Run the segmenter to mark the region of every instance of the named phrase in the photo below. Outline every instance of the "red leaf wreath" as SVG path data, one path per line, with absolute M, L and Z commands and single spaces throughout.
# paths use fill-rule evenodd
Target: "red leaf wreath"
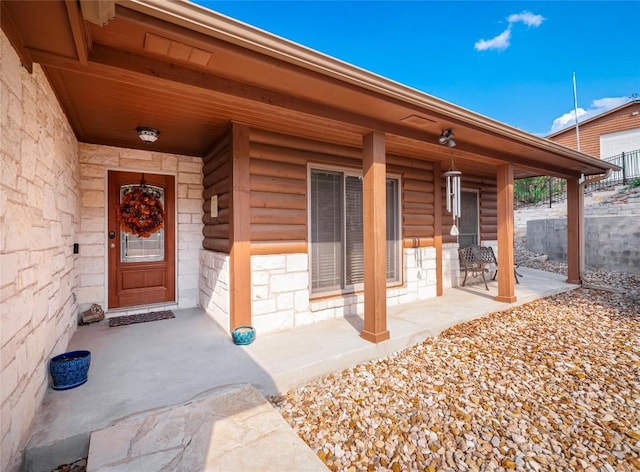
M 163 227 L 164 217 L 165 215 L 162 203 L 159 198 L 159 193 L 145 186 L 138 186 L 125 190 L 121 203 L 117 208 L 117 216 L 120 223 L 121 227 L 125 232 L 132 233 L 141 237 L 148 237 Z

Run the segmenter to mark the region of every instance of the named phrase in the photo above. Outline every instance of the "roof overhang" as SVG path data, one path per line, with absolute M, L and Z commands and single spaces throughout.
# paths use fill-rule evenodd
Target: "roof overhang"
M 30 61 L 41 64 L 79 140 L 84 142 L 203 156 L 229 121 L 237 121 L 258 128 L 360 148 L 363 135 L 375 130 L 386 133 L 388 153 L 449 162 L 453 154 L 459 168 L 480 174 L 493 174 L 496 165 L 514 163 L 517 177 L 540 175 L 574 177 L 602 174 L 614 166 L 370 72 L 185 1 L 135 0 L 88 2 L 62 1 L 27 2 L 2 0 L 2 26 L 27 68 Z M 139 141 L 134 128 L 147 125 L 160 129 L 163 137 L 151 146 Z M 441 130 L 451 128 L 455 133 L 456 147 L 452 149 L 437 143 Z

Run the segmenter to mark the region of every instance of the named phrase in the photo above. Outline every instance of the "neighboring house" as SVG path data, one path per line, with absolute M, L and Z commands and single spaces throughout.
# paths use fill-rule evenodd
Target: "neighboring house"
M 3 1 L 1 13 L 2 173 L 0 200 L 1 244 L 1 377 L 2 471 L 14 468 L 30 424 L 48 386 L 46 367 L 49 357 L 66 349 L 81 310 L 99 302 L 109 314 L 164 308 L 201 307 L 226 329 L 252 323 L 261 333 L 356 313 L 364 315 L 363 338 L 376 343 L 388 339 L 385 307 L 441 295 L 446 287 L 457 284 L 457 237 L 450 234 L 453 222 L 445 207 L 443 174 L 453 162 L 462 173 L 463 219 L 460 224 L 465 241 L 498 248 L 498 301 L 515 302 L 513 271 L 513 177 L 552 175 L 568 179 L 569 240 L 579 239 L 581 176 L 603 175 L 611 165 L 184 1 L 53 1 L 44 2 Z M 154 190 L 166 209 L 161 232 L 147 239 L 124 233 L 116 215 L 125 194 L 143 183 Z M 568 281 L 580 282 L 580 247 L 570 246 Z M 144 126 L 161 130 L 156 142 L 141 142 L 136 129 Z M 444 130 L 453 130 L 457 146 L 451 148 L 438 142 Z
M 640 150 L 640 100 L 635 99 L 618 107 L 578 123 L 578 129 L 580 140 L 580 151 L 599 158 L 606 158 L 619 155 L 623 152 L 627 153 L 633 151 Z M 577 150 L 577 135 L 575 125 L 551 134 L 546 138 L 571 148 Z

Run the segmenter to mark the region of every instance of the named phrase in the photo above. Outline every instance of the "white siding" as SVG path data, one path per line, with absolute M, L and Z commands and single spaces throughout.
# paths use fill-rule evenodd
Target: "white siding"
M 600 158 L 604 158 L 619 155 L 623 152 L 628 152 L 640 149 L 640 128 L 633 129 L 604 134 L 600 136 Z

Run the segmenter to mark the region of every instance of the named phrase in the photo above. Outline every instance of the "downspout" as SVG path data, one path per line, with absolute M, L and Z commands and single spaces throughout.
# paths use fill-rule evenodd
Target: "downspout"
M 595 183 L 607 179 L 611 173 L 611 168 L 608 168 L 605 173 L 592 176 L 588 179 L 583 176 L 579 181 L 578 188 L 579 186 L 579 193 L 582 199 L 580 220 L 580 242 L 579 240 L 580 248 L 579 274 L 581 283 L 585 283 L 583 277 L 585 269 L 585 256 L 586 252 L 585 229 L 584 204 L 584 191 L 587 184 Z

